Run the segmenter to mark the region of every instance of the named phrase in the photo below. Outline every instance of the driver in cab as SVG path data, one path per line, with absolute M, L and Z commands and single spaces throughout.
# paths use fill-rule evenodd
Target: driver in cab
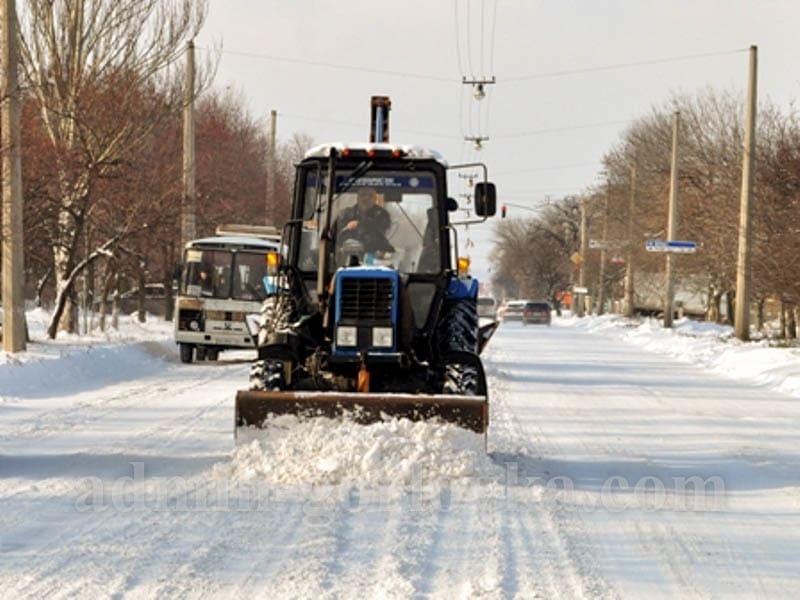
M 374 188 L 365 187 L 358 190 L 356 204 L 346 208 L 342 211 L 337 220 L 337 237 L 338 243 L 351 239 L 357 240 L 363 244 L 365 252 L 373 254 L 394 252 L 394 248 L 388 241 L 386 235 L 390 226 L 391 221 L 388 211 L 377 203 L 377 194 Z

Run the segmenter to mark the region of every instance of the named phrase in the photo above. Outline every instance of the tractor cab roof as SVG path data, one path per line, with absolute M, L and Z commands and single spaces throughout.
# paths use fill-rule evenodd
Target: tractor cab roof
M 346 155 L 351 152 L 355 156 L 368 155 L 373 152 L 380 156 L 421 160 L 434 160 L 440 163 L 443 167 L 448 168 L 448 164 L 440 153 L 434 150 L 418 146 L 402 145 L 387 143 L 372 143 L 356 142 L 351 143 L 335 142 L 316 146 L 307 151 L 304 158 L 327 158 L 332 148 L 340 155 Z

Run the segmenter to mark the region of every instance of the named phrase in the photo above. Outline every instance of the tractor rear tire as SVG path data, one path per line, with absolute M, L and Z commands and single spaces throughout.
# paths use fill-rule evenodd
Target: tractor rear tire
M 476 299 L 465 298 L 457 301 L 447 303 L 443 309 L 437 329 L 440 354 L 444 356 L 453 352 L 466 351 L 478 354 L 478 340 L 479 322 L 477 314 Z
M 206 359 L 209 361 L 217 361 L 219 356 L 219 349 L 217 348 L 208 348 L 206 351 Z
M 445 357 L 450 354 L 466 351 L 478 355 L 479 320 L 477 313 L 477 304 L 475 299 L 465 298 L 446 304 L 437 328 L 438 333 L 440 356 Z M 442 390 L 444 394 L 471 395 L 478 395 L 481 387 L 479 369 L 470 364 L 454 363 L 443 365 L 443 375 Z

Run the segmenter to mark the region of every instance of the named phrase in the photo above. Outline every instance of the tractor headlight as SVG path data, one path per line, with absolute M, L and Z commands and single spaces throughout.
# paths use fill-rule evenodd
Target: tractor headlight
M 354 326 L 338 326 L 336 332 L 336 342 L 337 346 L 346 347 L 353 347 L 357 345 L 357 328 Z
M 373 327 L 372 332 L 372 347 L 389 348 L 393 347 L 393 331 L 391 327 Z

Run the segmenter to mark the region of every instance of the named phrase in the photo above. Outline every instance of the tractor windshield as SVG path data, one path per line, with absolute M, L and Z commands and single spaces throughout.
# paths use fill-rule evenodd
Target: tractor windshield
M 441 270 L 440 244 L 439 239 L 440 231 L 434 173 L 426 171 L 397 171 L 372 169 L 353 180 L 350 170 L 337 172 L 335 177 L 337 192 L 334 196 L 331 218 L 333 239 L 331 269 L 358 264 L 391 266 L 405 273 L 433 274 Z M 316 270 L 319 240 L 326 219 L 327 197 L 325 189 L 326 173 L 309 172 L 306 177 L 302 236 L 298 267 L 307 271 Z

